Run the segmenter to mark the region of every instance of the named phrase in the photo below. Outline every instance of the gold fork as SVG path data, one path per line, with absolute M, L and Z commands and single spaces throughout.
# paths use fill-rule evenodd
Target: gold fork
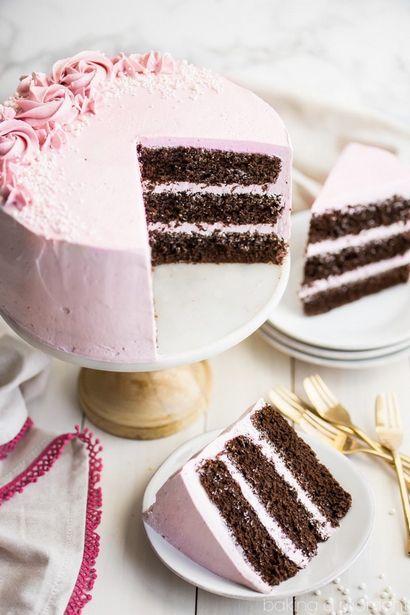
M 309 432 L 316 429 L 316 434 L 326 441 L 340 452 L 346 455 L 361 453 L 370 454 L 381 458 L 391 464 L 394 464 L 390 452 L 378 451 L 373 448 L 363 446 L 342 427 L 339 429 L 335 423 L 329 423 L 315 415 L 313 408 L 295 394 L 280 385 L 269 392 L 269 397 L 273 404 L 289 419 Z M 410 489 L 410 479 L 406 474 L 406 482 Z
M 303 382 L 306 393 L 309 399 L 317 412 L 323 419 L 335 424 L 337 423 L 340 427 L 345 427 L 362 440 L 371 448 L 380 453 L 387 453 L 392 460 L 390 451 L 371 438 L 357 426 L 353 422 L 347 409 L 342 405 L 319 375 L 315 375 L 310 377 L 305 378 Z M 410 464 L 410 457 L 404 455 L 400 455 L 406 466 Z
M 398 451 L 403 439 L 403 431 L 400 413 L 396 395 L 394 393 L 378 395 L 376 399 L 375 414 L 376 430 L 382 445 L 391 451 L 399 484 L 402 504 L 406 524 L 407 536 L 407 554 L 410 555 L 410 509 L 409 498 L 406 485 L 401 457 Z

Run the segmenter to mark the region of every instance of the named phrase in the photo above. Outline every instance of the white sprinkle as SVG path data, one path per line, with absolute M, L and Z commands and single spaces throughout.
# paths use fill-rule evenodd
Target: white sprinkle
M 364 606 L 366 603 L 365 599 L 362 597 L 357 600 L 357 606 Z
M 396 514 L 396 510 L 397 509 L 393 508 L 389 510 L 388 512 L 389 516 L 390 514 L 391 516 Z
M 388 609 L 392 608 L 392 603 L 390 600 L 385 603 L 385 608 Z
M 385 578 L 385 574 L 384 573 L 380 573 L 378 576 L 379 579 L 383 579 Z
M 334 601 L 335 600 L 331 597 L 330 597 L 325 600 L 325 604 L 329 606 L 332 605 L 333 605 Z
M 358 587 L 359 590 L 363 590 L 366 589 L 367 585 L 366 587 L 366 583 L 363 582 L 359 584 Z
M 321 590 L 319 589 L 315 591 L 314 594 L 316 596 L 321 596 L 322 594 Z
M 349 595 L 350 593 L 350 589 L 348 588 L 343 588 L 342 590 L 342 594 L 345 595 Z

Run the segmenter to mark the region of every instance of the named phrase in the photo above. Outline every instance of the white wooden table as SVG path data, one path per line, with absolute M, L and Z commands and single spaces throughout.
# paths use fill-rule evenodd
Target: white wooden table
M 104 447 L 104 468 L 102 482 L 104 504 L 101 527 L 101 552 L 97 563 L 98 575 L 91 602 L 83 612 L 87 615 L 131 615 L 143 613 L 158 615 L 198 615 L 280 613 L 329 613 L 332 609 L 324 602 L 331 596 L 339 607 L 335 612 L 342 612 L 342 601 L 352 597 L 352 613 L 367 613 L 368 609 L 354 604 L 365 594 L 381 608 L 383 601 L 380 596 L 385 587 L 391 586 L 396 596 L 389 613 L 403 612 L 397 600 L 406 595 L 410 597 L 410 559 L 404 555 L 404 536 L 399 495 L 392 472 L 377 462 L 361 457 L 351 459 L 366 476 L 374 493 L 376 504 L 376 524 L 370 543 L 359 559 L 341 579 L 341 585 L 347 589 L 345 595 L 333 583 L 323 589 L 320 596 L 311 594 L 283 603 L 269 600 L 242 602 L 221 598 L 197 589 L 179 579 L 156 558 L 146 538 L 141 519 L 141 502 L 146 484 L 156 469 L 170 453 L 184 441 L 203 431 L 223 427 L 234 420 L 244 409 L 276 383 L 281 383 L 301 393 L 301 383 L 304 375 L 319 372 L 350 409 L 356 421 L 370 432 L 372 428 L 374 395 L 384 390 L 395 390 L 398 394 L 407 430 L 405 446 L 410 451 L 410 362 L 406 360 L 383 368 L 354 371 L 319 368 L 292 359 L 272 349 L 255 334 L 240 345 L 211 360 L 214 381 L 212 398 L 208 413 L 188 429 L 166 439 L 144 442 L 124 440 L 108 435 L 89 425 L 101 439 Z M 76 383 L 78 368 L 54 360 L 49 385 L 45 396 L 30 405 L 30 412 L 37 425 L 61 433 L 72 429 L 75 423 L 86 424 L 76 398 Z M 7 328 L 0 324 L 0 333 Z M 358 589 L 363 582 L 366 589 Z

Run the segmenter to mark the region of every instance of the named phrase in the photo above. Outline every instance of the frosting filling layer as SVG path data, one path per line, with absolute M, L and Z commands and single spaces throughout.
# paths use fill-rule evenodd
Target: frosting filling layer
M 351 271 L 347 271 L 339 275 L 335 276 L 331 275 L 324 279 L 315 280 L 308 285 L 301 288 L 300 294 L 301 298 L 309 297 L 319 292 L 360 281 L 386 272 L 390 270 L 410 264 L 410 249 L 403 254 L 397 255 L 392 258 L 377 262 L 373 262 L 358 268 Z

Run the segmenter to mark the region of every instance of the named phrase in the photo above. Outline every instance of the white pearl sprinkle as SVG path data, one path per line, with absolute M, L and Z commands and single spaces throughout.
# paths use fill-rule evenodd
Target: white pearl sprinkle
M 340 580 L 341 581 L 340 577 L 338 577 L 334 579 L 333 582 L 335 584 L 340 584 Z
M 391 601 L 390 600 L 386 602 L 385 607 L 387 609 L 391 609 L 392 607 L 393 606 Z
M 363 582 L 359 584 L 358 587 L 359 590 L 363 590 L 366 589 L 367 585 L 366 587 L 366 583 Z
M 322 594 L 321 590 L 319 589 L 315 591 L 314 594 L 316 596 L 321 596 Z
M 378 576 L 379 579 L 383 579 L 385 578 L 385 574 L 384 573 L 380 573 Z
M 357 606 L 364 606 L 366 603 L 365 599 L 362 597 L 357 600 Z
M 396 510 L 395 508 L 391 508 L 388 512 L 388 514 L 392 516 L 396 514 Z

